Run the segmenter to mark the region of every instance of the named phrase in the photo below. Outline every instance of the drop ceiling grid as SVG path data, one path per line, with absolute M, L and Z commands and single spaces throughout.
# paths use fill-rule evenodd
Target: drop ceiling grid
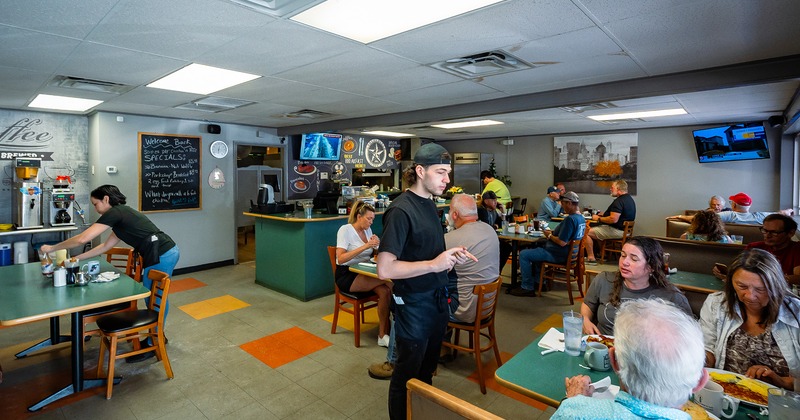
M 429 108 L 450 105 L 460 103 L 480 101 L 505 97 L 506 94 L 498 91 L 487 86 L 468 80 L 463 80 L 455 82 L 442 84 L 418 89 L 408 90 L 378 97 L 382 99 L 408 105 L 413 105 L 418 108 Z
M 3 66 L 29 70 L 49 71 L 57 67 L 80 42 L 77 40 L 28 30 L 4 26 L 0 26 L 0 62 Z
M 0 23 L 62 36 L 82 39 L 91 32 L 99 21 L 114 7 L 116 2 L 110 2 L 106 0 L 86 0 L 74 1 L 52 0 L 3 0 L 0 6 Z
M 93 43 L 81 43 L 59 67 L 56 72 L 61 75 L 93 79 L 135 86 L 147 84 L 164 76 L 190 63 L 189 62 L 142 52 Z

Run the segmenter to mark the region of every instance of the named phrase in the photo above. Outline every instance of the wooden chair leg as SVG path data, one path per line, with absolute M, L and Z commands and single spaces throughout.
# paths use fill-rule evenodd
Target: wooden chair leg
M 106 343 L 106 339 L 102 336 L 100 339 L 100 344 L 98 362 L 97 370 L 96 375 L 97 378 L 101 378 L 103 376 L 104 356 Z
M 503 364 L 498 347 L 497 342 L 495 331 L 494 324 L 491 324 L 489 328 L 489 334 L 491 341 L 492 339 L 494 353 L 498 369 Z
M 166 351 L 164 335 L 160 333 L 157 338 L 159 347 L 158 348 L 157 355 L 164 365 L 165 371 L 168 379 L 174 379 L 174 374 Z
M 471 347 L 475 355 L 476 362 L 480 388 L 482 393 L 486 395 L 485 377 L 484 379 L 483 366 L 481 356 L 480 334 L 480 330 L 477 329 L 470 335 Z
M 107 382 L 106 399 L 111 399 L 113 387 L 114 377 L 115 364 L 116 360 L 115 358 L 117 350 L 117 336 L 110 337 L 108 369 L 107 370 Z
M 331 334 L 335 334 L 336 332 L 339 314 L 339 305 L 338 298 L 336 303 L 335 301 L 335 305 L 333 317 L 331 328 Z
M 355 347 L 360 347 L 360 338 L 361 322 L 360 322 L 362 314 L 359 305 L 354 305 L 354 321 Z
M 453 343 L 455 347 L 459 345 L 460 338 L 460 334 L 461 330 L 457 328 L 453 328 L 453 335 L 454 339 Z M 454 347 L 453 352 L 454 359 L 457 355 L 457 351 Z
M 566 283 L 570 302 L 570 306 L 574 304 L 573 294 L 572 291 L 571 282 L 569 278 L 569 273 L 565 273 L 566 279 Z

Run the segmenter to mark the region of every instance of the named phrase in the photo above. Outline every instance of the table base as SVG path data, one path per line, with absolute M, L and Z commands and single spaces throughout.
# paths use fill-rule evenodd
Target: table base
M 29 407 L 28 410 L 32 412 L 36 411 L 51 403 L 68 396 L 87 389 L 106 385 L 106 379 L 83 379 L 80 388 L 80 390 L 75 390 L 74 384 L 69 384 L 60 390 L 52 394 L 44 399 Z M 118 384 L 121 380 L 121 377 L 114 377 L 114 384 Z
M 50 337 L 38 343 L 15 354 L 15 358 L 23 358 L 34 352 L 46 347 L 63 343 L 71 340 L 71 335 L 61 335 L 60 332 L 59 317 L 50 317 Z

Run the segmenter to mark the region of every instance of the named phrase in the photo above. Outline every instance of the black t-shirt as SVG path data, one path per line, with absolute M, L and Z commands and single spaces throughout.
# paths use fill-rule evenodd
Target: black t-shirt
M 162 232 L 144 215 L 126 205 L 120 204 L 112 207 L 97 220 L 97 223 L 103 224 L 109 226 L 118 238 L 138 251 L 143 252 L 140 245 L 147 238 L 156 233 L 159 240 L 158 251 L 158 255 L 162 255 L 167 251 L 173 248 L 176 244 L 168 235 Z
M 496 228 L 500 228 L 502 225 L 502 221 L 501 216 L 496 212 L 498 211 L 488 209 L 482 206 L 478 206 L 477 208 L 479 220 L 488 224 Z
M 446 249 L 442 228 L 435 203 L 430 199 L 421 197 L 407 190 L 394 200 L 383 216 L 383 235 L 380 242 L 379 252 L 390 252 L 402 261 L 419 261 L 432 260 Z M 396 295 L 402 296 L 407 293 L 422 292 L 444 287 L 447 283 L 447 271 L 435 273 L 428 273 L 415 277 L 395 280 L 393 290 Z
M 603 215 L 605 217 L 609 216 L 611 212 L 616 212 L 621 214 L 617 222 L 610 225 L 619 230 L 624 230 L 623 222 L 628 221 L 634 221 L 636 214 L 636 205 L 631 195 L 626 193 L 626 194 L 618 196 L 612 203 Z

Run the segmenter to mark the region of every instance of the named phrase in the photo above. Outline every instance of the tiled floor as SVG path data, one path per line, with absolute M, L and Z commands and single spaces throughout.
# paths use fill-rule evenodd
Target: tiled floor
M 376 328 L 362 330 L 361 348 L 354 348 L 352 333 L 342 321 L 336 334 L 330 334 L 330 322 L 324 318 L 332 313 L 332 296 L 301 302 L 255 284 L 253 262 L 176 276 L 166 331 L 170 341 L 167 348 L 176 377 L 167 381 L 162 363 L 153 359 L 137 364 L 117 363 L 117 372 L 125 379 L 115 387 L 112 400 L 105 400 L 99 389 L 84 392 L 50 405 L 34 415 L 39 418 L 68 419 L 186 419 L 234 417 L 238 419 L 386 419 L 388 382 L 371 379 L 366 372 L 368 364 L 385 360 L 386 350 L 376 345 Z M 26 407 L 69 382 L 68 343 L 21 360 L 14 359 L 13 354 L 45 337 L 48 330 L 46 321 L 0 329 L 0 360 L 5 372 L 4 383 L 0 384 L 0 417 L 7 419 L 31 417 Z M 580 301 L 570 307 L 565 291 L 547 292 L 543 298 L 525 298 L 503 294 L 499 302 L 497 328 L 500 350 L 505 361 L 561 319 L 553 314 L 579 307 Z M 433 385 L 505 418 L 548 418 L 553 410 L 489 381 L 487 395 L 481 394 L 476 381 L 474 359 L 463 355 L 455 361 L 439 368 Z M 93 376 L 98 352 L 98 339 L 86 343 L 86 370 Z M 483 360 L 488 365 L 494 366 L 492 354 L 485 354 Z M 68 331 L 67 318 L 62 316 L 62 330 Z

